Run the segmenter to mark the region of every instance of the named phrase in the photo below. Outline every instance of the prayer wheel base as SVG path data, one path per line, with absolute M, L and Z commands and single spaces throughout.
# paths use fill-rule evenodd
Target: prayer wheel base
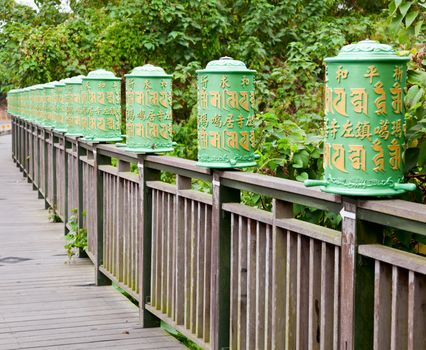
M 357 188 L 350 188 L 332 185 L 328 186 L 321 186 L 320 189 L 324 192 L 348 196 L 379 197 L 392 196 L 399 195 L 406 192 L 411 190 L 411 188 L 404 189 L 390 188 L 389 187 L 385 188 L 371 188 L 367 189 Z
M 238 162 L 232 162 L 234 163 L 228 162 L 200 162 L 200 161 L 195 164 L 199 167 L 224 169 L 241 168 L 256 166 L 257 165 L 256 161 Z

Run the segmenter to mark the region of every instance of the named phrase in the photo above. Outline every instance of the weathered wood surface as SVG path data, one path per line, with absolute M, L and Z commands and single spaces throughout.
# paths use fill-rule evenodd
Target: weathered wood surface
M 49 224 L 43 201 L 37 199 L 37 195 L 10 160 L 10 136 L 2 136 L 0 140 L 0 263 L 0 349 L 102 349 L 137 349 L 184 348 L 181 344 L 160 328 L 142 329 L 138 322 L 138 309 L 110 286 L 98 287 L 94 285 L 94 268 L 88 259 L 79 259 L 74 263 L 66 265 L 67 258 L 64 251 L 63 223 Z

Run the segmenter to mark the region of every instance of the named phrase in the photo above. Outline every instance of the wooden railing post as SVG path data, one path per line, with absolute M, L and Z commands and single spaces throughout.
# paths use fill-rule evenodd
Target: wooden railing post
M 175 205 L 175 213 L 176 223 L 175 227 L 176 243 L 176 264 L 175 268 L 177 281 L 183 281 L 185 277 L 185 269 L 183 268 L 185 260 L 185 251 L 183 248 L 185 245 L 185 198 L 182 198 L 179 194 L 180 190 L 192 189 L 192 183 L 191 178 L 178 175 L 176 175 L 176 185 L 177 191 Z M 176 292 L 176 300 L 175 317 L 177 325 L 183 325 L 185 313 L 184 307 L 185 303 L 185 288 L 177 288 Z
M 291 342 L 295 339 L 295 335 L 291 336 L 288 334 L 291 328 L 286 318 L 289 313 L 288 308 L 293 306 L 287 304 L 291 299 L 286 293 L 293 293 L 293 286 L 287 285 L 286 281 L 290 281 L 287 275 L 291 271 L 288 271 L 289 261 L 287 261 L 287 253 L 291 248 L 287 246 L 290 241 L 283 229 L 277 227 L 275 220 L 293 217 L 293 203 L 282 201 L 283 200 L 273 199 L 273 218 L 274 222 L 272 230 L 272 321 L 272 340 L 271 338 L 272 349 L 290 349 L 296 345 Z M 292 296 L 294 302 L 296 297 Z
M 212 251 L 211 260 L 211 348 L 217 350 L 223 349 L 229 347 L 230 322 L 230 268 L 231 246 L 231 214 L 222 210 L 222 203 L 231 202 L 240 202 L 240 191 L 238 190 L 229 188 L 223 185 L 221 180 L 220 171 L 214 171 L 212 185 L 213 191 L 212 204 L 212 218 L 211 247 Z
M 64 221 L 64 233 L 66 234 L 68 233 L 67 224 L 69 217 L 69 205 L 68 201 L 69 201 L 68 195 L 69 183 L 69 175 L 68 177 L 69 169 L 68 156 L 67 149 L 71 149 L 72 151 L 72 143 L 70 143 L 67 139 L 65 135 L 63 135 L 64 157 L 64 215 L 63 213 Z
M 144 156 L 139 156 L 138 159 L 140 208 L 138 218 L 140 236 L 141 238 L 139 248 L 139 259 L 141 278 L 139 307 L 140 313 L 140 320 L 143 328 L 158 327 L 160 324 L 160 320 L 145 308 L 145 303 L 149 303 L 151 294 L 151 261 L 152 239 L 152 190 L 145 184 L 148 181 L 160 180 L 160 171 L 148 168 L 145 164 L 145 160 Z
M 340 348 L 345 350 L 360 349 L 373 349 L 374 309 L 374 261 L 370 259 L 358 255 L 358 246 L 362 244 L 367 244 L 380 242 L 382 237 L 379 225 L 363 222 L 357 219 L 357 200 L 353 198 L 344 198 L 343 199 L 343 207 L 340 213 L 342 217 L 341 269 L 340 322 Z
M 95 179 L 94 184 L 96 191 L 96 195 L 94 199 L 95 203 L 95 208 L 96 236 L 97 246 L 96 246 L 95 269 L 95 280 L 97 286 L 107 285 L 111 285 L 111 280 L 102 273 L 99 268 L 103 263 L 103 250 L 104 240 L 103 227 L 104 217 L 103 202 L 104 188 L 103 175 L 99 168 L 100 165 L 110 164 L 110 158 L 100 154 L 95 145 L 93 150 L 94 160 L 94 169 Z
M 44 195 L 45 209 L 49 209 L 49 205 L 47 200 L 49 193 L 49 185 L 48 187 L 49 181 L 49 174 L 48 169 L 49 165 L 48 152 L 48 135 L 47 130 L 45 127 L 43 130 L 43 136 L 42 141 L 44 157 Z

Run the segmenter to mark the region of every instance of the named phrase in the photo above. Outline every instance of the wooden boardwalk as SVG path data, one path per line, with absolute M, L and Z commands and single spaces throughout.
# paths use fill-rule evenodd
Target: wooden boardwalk
M 111 286 L 99 287 L 94 286 L 94 268 L 88 259 L 79 259 L 75 263 L 67 264 L 67 258 L 65 254 L 62 223 L 49 223 L 43 200 L 38 200 L 36 192 L 32 192 L 32 185 L 27 183 L 11 159 L 11 136 L 0 136 L 0 350 L 19 349 L 61 349 L 65 350 L 78 349 L 181 349 L 185 347 L 160 328 L 142 329 L 138 323 L 138 309 Z

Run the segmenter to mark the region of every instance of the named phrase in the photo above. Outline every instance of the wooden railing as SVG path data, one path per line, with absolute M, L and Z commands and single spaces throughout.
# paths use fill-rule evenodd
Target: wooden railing
M 13 117 L 13 158 L 46 203 L 66 222 L 73 208 L 78 209 L 80 226 L 88 230 L 88 255 L 96 267 L 96 283 L 100 285 L 114 282 L 139 302 L 142 326 L 146 327 L 157 326 L 161 319 L 204 348 L 259 349 L 426 349 L 426 258 L 382 245 L 384 225 L 426 236 L 426 209 L 424 205 L 398 200 L 358 200 L 325 193 L 304 186 L 298 182 L 239 171 L 215 171 L 196 167 L 195 162 L 168 156 L 134 155 L 112 145 L 86 143 L 79 140 Z M 341 232 L 295 219 L 293 213 L 294 203 L 342 214 Z M 273 197 L 273 212 L 251 208 L 241 203 L 241 190 Z M 193 181 L 198 179 L 211 183 L 212 195 L 194 190 Z M 162 171 L 176 175 L 174 185 L 161 181 Z M 137 164 L 139 175 L 130 171 L 131 163 Z M 111 158 L 117 159 L 117 166 L 111 166 Z

